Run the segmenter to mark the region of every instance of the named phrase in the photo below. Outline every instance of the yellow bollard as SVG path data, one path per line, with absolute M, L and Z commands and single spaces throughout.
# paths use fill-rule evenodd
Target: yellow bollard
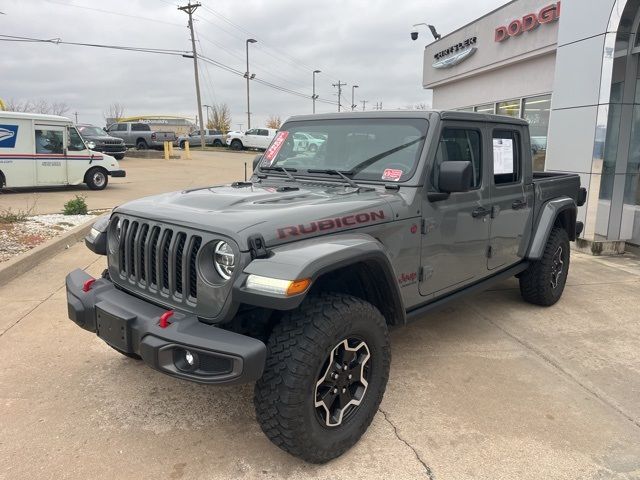
M 164 141 L 164 158 L 165 160 L 169 160 L 169 143 L 168 141 Z
M 184 144 L 184 146 L 185 156 L 187 160 L 191 160 L 190 147 L 189 141 L 185 141 Z
M 173 147 L 173 142 L 167 142 L 169 146 L 169 154 L 171 158 L 174 154 Z

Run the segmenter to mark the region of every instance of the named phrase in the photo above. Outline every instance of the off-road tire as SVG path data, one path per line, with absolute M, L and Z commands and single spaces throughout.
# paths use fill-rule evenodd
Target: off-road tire
M 539 260 L 533 261 L 527 269 L 519 277 L 520 292 L 524 300 L 530 303 L 543 306 L 551 306 L 559 300 L 564 290 L 569 269 L 570 259 L 570 246 L 568 234 L 564 228 L 554 227 L 550 234 L 542 256 Z M 559 256 L 562 261 L 562 273 L 556 278 L 556 287 L 553 286 L 554 274 L 554 264 Z
M 104 190 L 108 184 L 108 174 L 106 170 L 102 168 L 98 167 L 90 168 L 85 175 L 85 181 L 89 189 L 94 190 Z
M 374 306 L 358 298 L 340 294 L 323 294 L 307 298 L 298 309 L 287 313 L 274 328 L 267 343 L 268 352 L 264 374 L 255 386 L 254 403 L 258 422 L 266 435 L 274 444 L 291 454 L 312 463 L 323 463 L 341 455 L 356 443 L 367 429 L 376 413 L 386 388 L 390 365 L 390 348 L 386 320 Z M 315 404 L 317 389 L 316 383 L 327 365 L 327 360 L 343 340 L 354 337 L 365 342 L 369 351 L 368 384 L 357 408 L 346 414 L 340 425 L 328 427 L 319 417 Z
M 231 149 L 236 151 L 243 150 L 243 145 L 241 141 L 237 139 L 235 139 L 231 141 L 230 146 Z

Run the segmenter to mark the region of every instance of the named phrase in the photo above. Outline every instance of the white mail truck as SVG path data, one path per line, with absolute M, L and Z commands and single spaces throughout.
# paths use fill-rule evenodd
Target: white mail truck
M 101 190 L 107 186 L 109 177 L 125 177 L 125 171 L 120 168 L 118 162 L 114 157 L 91 150 L 91 142 L 85 143 L 70 119 L 60 116 L 26 113 L 0 111 L 0 187 L 28 187 L 87 184 L 90 189 Z

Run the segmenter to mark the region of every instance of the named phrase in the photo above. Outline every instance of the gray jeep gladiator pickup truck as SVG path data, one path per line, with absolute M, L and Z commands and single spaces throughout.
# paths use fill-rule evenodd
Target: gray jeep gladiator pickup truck
M 284 450 L 309 462 L 325 462 L 342 454 L 359 440 L 376 413 L 386 387 L 391 359 L 388 329 L 421 317 L 435 308 L 512 276 L 518 276 L 523 299 L 542 306 L 551 306 L 561 297 L 569 270 L 570 242 L 581 232 L 582 224 L 576 221 L 577 209 L 587 199 L 577 174 L 532 173 L 530 137 L 526 121 L 500 116 L 445 111 L 441 112 L 365 112 L 292 117 L 282 127 L 267 150 L 255 160 L 251 181 L 186 190 L 129 201 L 95 224 L 85 243 L 94 252 L 105 255 L 108 267 L 98 280 L 77 269 L 66 277 L 69 317 L 81 327 L 96 334 L 114 349 L 168 375 L 205 384 L 255 383 L 254 401 L 257 419 L 268 438 Z M 323 140 L 316 150 L 300 152 L 294 146 L 294 135 L 301 132 Z

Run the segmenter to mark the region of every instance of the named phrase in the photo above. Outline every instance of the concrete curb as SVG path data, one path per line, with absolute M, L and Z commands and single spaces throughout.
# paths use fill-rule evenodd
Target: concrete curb
M 86 222 L 36 247 L 0 264 L 0 286 L 4 285 L 54 255 L 74 244 L 83 240 L 99 217 L 95 217 Z

